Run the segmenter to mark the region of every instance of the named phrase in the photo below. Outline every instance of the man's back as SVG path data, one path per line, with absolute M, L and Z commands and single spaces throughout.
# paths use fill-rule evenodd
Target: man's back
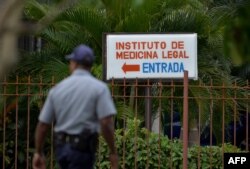
M 56 119 L 55 132 L 63 131 L 69 134 L 78 134 L 84 129 L 89 129 L 93 132 L 100 132 L 100 126 L 98 122 L 103 113 L 110 113 L 115 113 L 115 109 L 112 109 L 113 105 L 108 105 L 113 103 L 106 99 L 112 100 L 106 85 L 102 82 L 96 79 L 87 71 L 78 69 L 72 75 L 65 79 L 54 87 L 50 92 L 48 98 L 50 101 L 50 103 L 46 103 L 42 111 L 49 111 L 52 109 L 49 107 L 53 107 L 54 118 Z M 46 122 L 50 122 L 52 117 L 47 113 L 41 113 L 39 120 Z M 103 96 L 106 100 L 105 105 L 102 103 L 98 103 L 101 101 Z M 103 108 L 108 106 L 109 112 L 105 112 L 105 108 Z M 112 112 L 109 111 L 113 110 Z

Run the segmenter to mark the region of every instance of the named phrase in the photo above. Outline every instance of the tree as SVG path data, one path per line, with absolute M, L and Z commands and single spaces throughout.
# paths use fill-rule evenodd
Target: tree
M 213 0 L 211 1 L 207 1 L 208 6 L 211 10 L 211 15 L 216 25 L 220 25 L 220 27 L 223 31 L 223 38 L 224 50 L 226 57 L 230 58 L 232 65 L 232 73 L 233 75 L 241 77 L 245 79 L 249 79 L 249 70 L 250 52 L 248 46 L 250 39 L 250 32 L 249 34 L 250 24 L 249 25 L 250 14 L 248 9 L 250 6 L 249 0 L 240 0 L 242 1 L 234 0 L 219 0 L 215 1 Z
M 0 19 L 0 71 L 0 80 L 10 66 L 17 62 L 17 39 L 20 27 L 21 27 L 21 21 L 20 17 L 22 12 L 23 5 L 23 1 L 21 0 L 20 1 L 15 0 L 11 0 L 7 1 L 0 1 L 1 8 Z
M 78 4 L 77 7 L 73 7 L 60 14 L 49 27 L 43 30 L 39 35 L 43 39 L 44 45 L 43 49 L 39 52 L 28 53 L 28 55 L 24 56 L 19 65 L 17 72 L 22 72 L 21 74 L 32 74 L 36 75 L 39 74 L 43 76 L 45 81 L 51 81 L 51 76 L 55 75 L 55 81 L 58 81 L 68 75 L 68 72 L 64 57 L 65 55 L 70 53 L 74 47 L 80 43 L 85 43 L 91 46 L 94 50 L 97 57 L 96 64 L 94 65 L 93 72 L 97 77 L 101 78 L 102 62 L 102 32 L 139 31 L 147 31 L 149 26 L 149 20 L 153 17 L 147 11 L 151 12 L 156 11 L 157 6 L 147 4 L 155 2 L 160 3 L 157 1 L 147 0 L 148 3 L 140 5 L 132 3 L 132 1 L 122 1 L 121 3 L 117 3 L 117 1 L 103 1 L 103 5 L 99 8 L 94 8 L 87 6 L 85 2 Z M 47 13 L 48 7 L 32 0 L 26 7 L 26 17 L 35 22 L 40 22 L 40 19 Z M 137 26 L 134 24 L 138 24 L 137 20 L 144 20 L 143 24 Z M 126 110 L 130 108 L 122 107 Z
M 204 89 L 194 88 L 189 88 L 189 96 L 197 99 L 190 100 L 190 106 L 189 113 L 191 126 L 195 127 L 199 118 L 201 118 L 201 131 L 204 128 L 206 123 L 209 123 L 210 115 L 210 103 L 200 99 L 200 97 L 206 97 L 217 96 L 222 98 L 222 93 L 218 90 L 214 90 L 209 87 L 211 82 L 215 85 L 221 86 L 219 85 L 232 86 L 237 78 L 231 75 L 231 59 L 228 55 L 224 53 L 224 32 L 225 22 L 220 22 L 229 16 L 225 11 L 224 15 L 215 14 L 216 9 L 217 7 L 212 6 L 206 2 L 192 1 L 193 3 L 186 1 L 182 1 L 178 3 L 178 8 L 169 8 L 176 2 L 172 1 L 166 1 L 160 13 L 156 18 L 154 24 L 152 31 L 159 32 L 198 32 L 198 59 L 199 81 L 195 82 L 195 81 L 190 82 L 190 85 L 207 85 Z M 213 125 L 218 141 L 221 141 L 221 136 L 222 130 L 221 126 L 222 116 L 221 102 L 217 102 L 213 104 L 213 111 L 216 116 L 213 117 Z M 233 111 L 234 101 L 228 101 L 226 109 L 227 118 L 227 124 L 232 118 L 231 112 Z M 177 111 L 179 108 L 179 112 L 182 112 L 182 106 L 180 103 L 176 103 Z M 182 96 L 181 90 L 176 90 L 175 95 Z M 226 97 L 232 97 L 233 93 L 230 91 L 226 93 Z M 166 107 L 165 111 L 170 112 Z M 201 117 L 199 117 L 199 112 L 201 113 Z M 241 105 L 236 105 L 240 107 Z
M 18 39 L 21 34 L 33 34 L 41 31 L 45 27 L 61 12 L 70 6 L 74 5 L 75 2 L 71 0 L 62 0 L 55 5 L 52 9 L 47 11 L 47 13 L 38 23 L 34 24 L 27 22 L 23 19 L 23 8 L 25 4 L 26 0 L 10 0 L 6 1 L 0 1 L 1 6 L 0 21 L 0 52 L 0 79 L 9 72 L 18 61 Z

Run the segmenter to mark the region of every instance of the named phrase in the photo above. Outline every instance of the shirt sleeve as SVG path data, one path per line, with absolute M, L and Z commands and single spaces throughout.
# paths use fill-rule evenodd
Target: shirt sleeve
M 51 89 L 44 104 L 39 116 L 39 121 L 43 122 L 44 123 L 51 124 L 53 122 L 54 118 L 54 112 L 55 114 L 54 110 L 52 96 L 52 91 Z
M 109 90 L 107 86 L 105 86 L 105 87 L 101 93 L 100 93 L 98 98 L 97 99 L 97 113 L 98 119 L 101 119 L 111 115 L 115 115 L 116 114 L 116 110 L 114 104 L 114 103 Z

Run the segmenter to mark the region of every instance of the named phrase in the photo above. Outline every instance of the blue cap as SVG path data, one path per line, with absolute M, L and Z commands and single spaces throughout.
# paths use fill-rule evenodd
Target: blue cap
M 77 62 L 80 63 L 92 64 L 94 61 L 95 57 L 92 49 L 89 47 L 83 44 L 80 44 L 80 45 L 74 48 L 73 52 L 69 55 L 68 54 L 65 58 L 68 60 L 72 60 Z

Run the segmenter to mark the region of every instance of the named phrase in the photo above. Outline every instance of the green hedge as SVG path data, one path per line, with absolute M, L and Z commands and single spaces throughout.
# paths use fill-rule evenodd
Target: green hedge
M 126 169 L 130 169 L 135 168 L 135 162 L 138 169 L 144 169 L 148 167 L 149 169 L 153 169 L 157 168 L 166 169 L 173 167 L 174 168 L 182 168 L 182 162 L 183 158 L 182 149 L 182 142 L 179 140 L 170 140 L 166 137 L 155 133 L 149 132 L 144 128 L 140 128 L 140 120 L 128 120 L 127 126 L 125 132 L 121 129 L 116 130 L 116 143 L 120 159 L 120 168 L 123 168 L 124 164 Z M 217 169 L 222 168 L 222 147 L 216 146 L 206 146 L 202 147 L 194 146 L 188 149 L 188 169 L 197 168 L 199 159 L 200 159 L 200 167 L 203 169 L 210 169 L 211 164 L 213 169 Z M 109 169 L 109 165 L 108 154 L 109 154 L 107 145 L 102 137 L 100 137 L 100 143 L 99 149 L 97 153 L 96 168 Z M 240 150 L 233 146 L 229 144 L 224 144 L 224 152 L 239 152 Z M 198 156 L 200 153 L 200 157 Z

